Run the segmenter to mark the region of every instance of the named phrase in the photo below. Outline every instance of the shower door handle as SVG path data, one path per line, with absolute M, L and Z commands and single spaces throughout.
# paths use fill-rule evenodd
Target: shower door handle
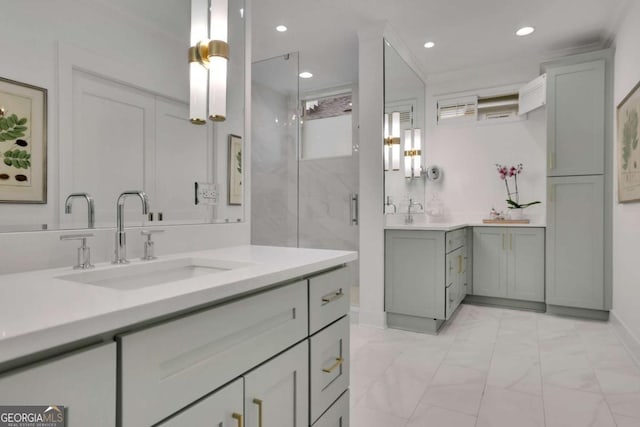
M 357 193 L 352 193 L 351 196 L 350 205 L 351 221 L 351 225 L 353 226 L 357 226 L 359 221 L 359 198 Z

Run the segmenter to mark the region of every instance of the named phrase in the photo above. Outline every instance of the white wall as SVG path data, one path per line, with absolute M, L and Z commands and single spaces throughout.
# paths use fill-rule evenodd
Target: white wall
M 360 323 L 381 327 L 385 326 L 384 301 L 384 226 L 383 203 L 384 192 L 383 171 L 383 154 L 382 150 L 384 101 L 383 86 L 384 82 L 383 41 L 385 25 L 379 24 L 358 32 L 359 42 L 359 124 L 360 128 L 359 141 L 359 181 L 360 219 L 359 223 L 360 289 L 360 304 L 359 319 Z
M 617 175 L 614 180 L 614 188 L 610 189 L 614 193 L 613 212 L 613 311 L 614 317 L 626 326 L 636 343 L 640 346 L 640 311 L 637 306 L 640 299 L 640 271 L 637 266 L 638 258 L 638 242 L 640 242 L 640 203 L 617 204 Z M 638 42 L 640 38 L 640 28 L 637 24 L 640 20 L 640 3 L 635 3 L 624 20 L 616 36 L 615 45 L 614 102 L 616 107 L 640 80 L 640 56 L 638 52 Z M 614 162 L 617 162 L 617 156 L 614 156 Z
M 436 122 L 436 103 L 440 93 L 438 87 L 427 87 L 427 114 L 424 157 L 427 166 L 435 164 L 444 169 L 443 180 L 437 183 L 427 181 L 425 190 L 427 203 L 434 193 L 438 193 L 446 208 L 449 218 L 473 221 L 478 221 L 487 217 L 490 210 L 494 208 L 498 211 L 507 211 L 505 184 L 498 177 L 495 164 L 516 165 L 521 162 L 525 168 L 518 180 L 520 202 L 544 201 L 546 197 L 546 117 L 544 107 L 529 114 L 528 119 L 502 123 L 447 124 L 438 126 Z M 545 223 L 545 204 L 528 207 L 525 212 L 531 220 L 541 224 Z M 460 81 L 458 87 L 459 91 L 468 85 L 468 81 Z M 537 76 L 538 70 L 532 67 L 530 74 L 531 79 Z M 515 191 L 512 180 L 510 180 L 511 191 Z

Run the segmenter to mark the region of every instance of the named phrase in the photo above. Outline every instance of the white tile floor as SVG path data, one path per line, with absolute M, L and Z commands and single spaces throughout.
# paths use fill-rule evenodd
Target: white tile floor
M 351 427 L 487 427 L 491 426 L 520 427 L 536 426 L 559 427 L 640 426 L 640 371 L 607 323 L 572 319 L 528 312 L 467 305 L 462 305 L 454 319 L 445 326 L 438 336 L 420 334 L 390 329 L 384 330 L 352 325 L 351 342 Z

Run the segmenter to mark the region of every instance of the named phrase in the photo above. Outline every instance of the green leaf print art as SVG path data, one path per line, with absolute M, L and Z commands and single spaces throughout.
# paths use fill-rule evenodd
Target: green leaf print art
M 623 164 L 622 166 L 624 170 L 628 170 L 629 166 L 629 160 L 631 156 L 632 150 L 636 150 L 638 146 L 638 110 L 633 109 L 629 111 L 628 110 L 626 115 L 623 129 L 622 144 L 622 152 Z

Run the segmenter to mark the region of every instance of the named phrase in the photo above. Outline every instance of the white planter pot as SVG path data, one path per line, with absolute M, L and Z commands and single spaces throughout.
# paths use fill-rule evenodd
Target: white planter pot
M 510 209 L 509 212 L 509 218 L 513 220 L 519 220 L 524 219 L 524 210 L 521 208 L 517 208 L 519 209 Z

